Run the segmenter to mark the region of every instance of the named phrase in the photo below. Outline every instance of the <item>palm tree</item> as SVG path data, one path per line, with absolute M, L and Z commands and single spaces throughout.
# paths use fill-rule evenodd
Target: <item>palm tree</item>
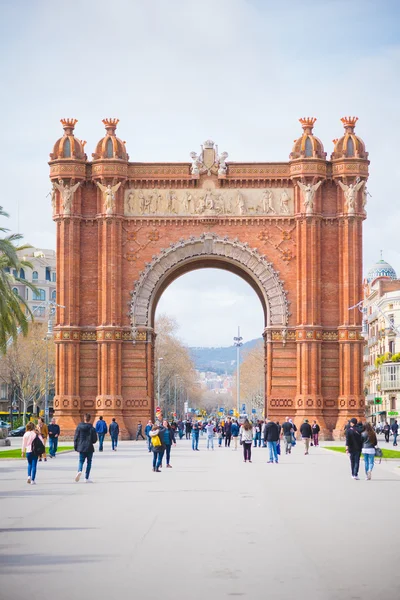
M 27 245 L 21 246 L 16 246 L 15 243 L 22 238 L 22 234 L 11 234 L 0 238 L 0 352 L 6 353 L 7 343 L 10 338 L 15 339 L 21 331 L 25 336 L 28 331 L 29 322 L 33 317 L 32 313 L 24 299 L 14 293 L 12 287 L 15 282 L 20 282 L 35 290 L 35 286 L 12 273 L 19 272 L 21 267 L 33 268 L 29 261 L 21 260 L 16 252 L 31 247 Z M 5 217 L 9 216 L 0 206 L 0 216 Z M 8 233 L 8 229 L 0 227 L 0 234 Z

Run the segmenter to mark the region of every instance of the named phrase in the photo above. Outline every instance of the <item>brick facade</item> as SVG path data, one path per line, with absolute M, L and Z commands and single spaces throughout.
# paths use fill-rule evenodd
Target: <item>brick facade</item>
M 362 184 L 368 177 L 368 157 L 362 141 L 354 135 L 355 118 L 344 118 L 345 135 L 336 142 L 331 161 L 327 160 L 321 143 L 313 134 L 314 119 L 300 119 L 304 134 L 297 140 L 287 163 L 227 163 L 211 142 L 206 142 L 201 154 L 190 163 L 152 164 L 130 162 L 123 142 L 114 135 L 118 120 L 105 120 L 106 135 L 98 144 L 91 163 L 84 153 L 84 144 L 74 137 L 75 120 L 63 120 L 64 136 L 56 142 L 50 161 L 50 177 L 54 184 L 53 212 L 57 227 L 57 300 L 66 309 L 58 309 L 56 319 L 56 392 L 54 406 L 64 432 L 72 432 L 84 412 L 117 418 L 126 437 L 133 435 L 138 420 L 143 421 L 154 414 L 153 374 L 154 370 L 154 313 L 159 297 L 170 282 L 184 272 L 207 266 L 225 268 L 245 278 L 258 293 L 265 312 L 266 413 L 281 420 L 290 414 L 299 422 L 305 417 L 318 420 L 326 436 L 337 433 L 348 418 L 364 414 L 362 367 L 363 343 L 359 311 L 347 310 L 362 298 L 362 222 L 365 217 Z M 275 205 L 271 210 L 263 204 L 264 190 L 271 190 Z M 346 186 L 360 182 L 352 200 L 345 197 Z M 306 184 L 314 186 L 312 202 L 306 202 Z M 73 194 L 65 193 L 66 186 L 80 184 Z

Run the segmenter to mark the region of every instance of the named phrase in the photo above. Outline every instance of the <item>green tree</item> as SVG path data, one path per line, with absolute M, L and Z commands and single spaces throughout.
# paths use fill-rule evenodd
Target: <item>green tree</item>
M 22 238 L 22 234 L 1 235 L 6 234 L 9 230 L 0 226 L 0 352 L 4 354 L 7 348 L 7 343 L 10 338 L 15 339 L 21 331 L 25 336 L 28 331 L 28 324 L 32 314 L 24 299 L 14 293 L 12 288 L 15 282 L 22 282 L 33 290 L 35 286 L 13 274 L 13 271 L 19 273 L 20 267 L 31 267 L 30 262 L 19 259 L 18 251 L 31 247 L 27 245 L 21 246 L 14 245 Z M 0 206 L 0 217 L 7 217 L 9 216 Z

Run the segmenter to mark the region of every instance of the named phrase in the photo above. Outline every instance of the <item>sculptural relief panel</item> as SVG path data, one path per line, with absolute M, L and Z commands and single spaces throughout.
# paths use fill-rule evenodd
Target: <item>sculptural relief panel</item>
M 293 188 L 241 189 L 181 189 L 177 190 L 171 189 L 143 189 L 131 188 L 124 191 L 124 216 L 178 216 L 231 215 L 235 216 L 248 215 L 292 216 L 294 211 Z

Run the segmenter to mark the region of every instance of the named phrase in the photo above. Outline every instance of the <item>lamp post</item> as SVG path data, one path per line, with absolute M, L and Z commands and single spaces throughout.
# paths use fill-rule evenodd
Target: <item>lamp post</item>
M 46 333 L 46 369 L 45 392 L 45 423 L 48 424 L 49 420 L 49 340 L 53 335 L 53 330 L 52 311 L 50 311 L 48 323 L 48 329 Z
M 157 397 L 158 405 L 161 409 L 160 402 L 160 368 L 161 362 L 163 359 L 163 357 L 159 357 L 158 360 L 158 375 L 157 384 L 158 390 Z
M 239 416 L 240 414 L 240 348 L 243 344 L 242 342 L 243 338 L 240 335 L 240 328 L 238 325 L 238 333 L 237 337 L 234 337 L 234 345 L 236 346 L 237 352 L 237 360 L 236 358 L 237 364 L 237 411 Z

